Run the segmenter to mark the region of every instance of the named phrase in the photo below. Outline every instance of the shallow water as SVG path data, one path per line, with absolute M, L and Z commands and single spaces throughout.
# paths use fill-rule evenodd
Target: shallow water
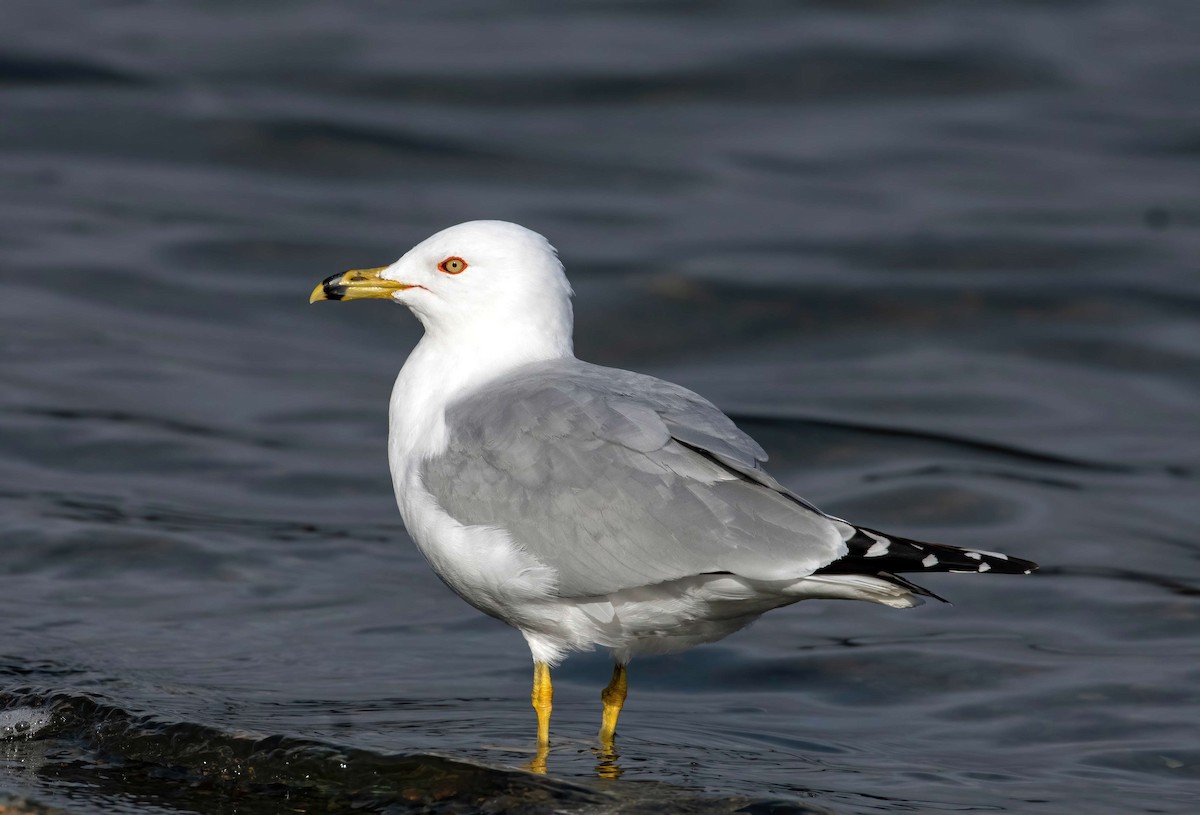
M 1200 454 L 1200 205 L 1200 17 L 1193 2 L 617 4 L 149 3 L 7 2 L 0 34 L 0 371 L 0 794 L 75 813 L 348 811 L 565 812 L 1193 812 L 1200 789 L 1200 521 L 1196 501 Z M 955 602 L 907 611 L 832 602 L 782 609 L 732 639 L 678 656 L 635 661 L 615 761 L 593 753 L 605 656 L 576 656 L 559 670 L 548 777 L 515 771 L 533 752 L 529 657 L 519 634 L 465 606 L 435 579 L 406 538 L 394 506 L 383 453 L 386 395 L 419 327 L 387 304 L 306 305 L 313 284 L 341 269 L 383 264 L 435 229 L 477 216 L 517 220 L 550 236 L 576 285 L 580 356 L 673 379 L 707 394 L 765 444 L 779 478 L 829 511 L 895 533 L 1021 554 L 1044 564 L 1034 578 L 939 575 L 923 581 Z

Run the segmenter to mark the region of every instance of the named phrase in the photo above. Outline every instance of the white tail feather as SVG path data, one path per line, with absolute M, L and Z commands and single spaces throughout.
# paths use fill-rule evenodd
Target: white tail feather
M 803 599 L 847 599 L 873 602 L 896 608 L 909 608 L 920 605 L 925 601 L 905 588 L 882 579 L 864 575 L 842 574 L 823 574 L 809 576 L 797 581 L 787 588 L 785 594 Z

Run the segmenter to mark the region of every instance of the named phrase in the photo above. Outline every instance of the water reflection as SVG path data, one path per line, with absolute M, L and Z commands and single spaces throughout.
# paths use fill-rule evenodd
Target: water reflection
M 550 749 L 548 744 L 538 742 L 536 749 L 536 756 L 528 762 L 522 765 L 522 769 L 538 774 L 546 774 L 548 770 L 547 759 Z
M 596 757 L 595 771 L 597 776 L 602 779 L 615 780 L 625 773 L 619 764 L 620 754 L 616 748 L 615 742 L 611 742 L 606 746 L 593 748 L 593 753 Z
M 592 746 L 589 751 L 595 757 L 594 772 L 599 779 L 613 780 L 621 777 L 625 773 L 619 763 L 620 753 L 616 747 L 615 741 L 611 741 L 606 745 Z M 535 757 L 520 766 L 522 770 L 541 775 L 546 775 L 552 768 L 548 759 L 551 751 L 549 745 L 537 745 Z

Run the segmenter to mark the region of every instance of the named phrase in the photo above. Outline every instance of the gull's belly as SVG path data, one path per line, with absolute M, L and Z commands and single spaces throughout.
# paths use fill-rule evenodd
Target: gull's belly
M 657 586 L 634 589 L 596 598 L 561 598 L 554 595 L 555 575 L 552 564 L 545 564 L 524 553 L 501 528 L 462 525 L 447 514 L 420 484 L 410 482 L 397 491 L 402 515 L 408 531 L 435 572 L 456 593 L 475 608 L 521 629 L 532 646 L 554 663 L 568 650 L 583 650 L 599 646 L 632 653 L 674 651 L 723 637 L 747 624 L 768 609 L 790 601 L 775 593 L 765 594 L 746 581 L 730 577 L 700 576 Z
M 530 555 L 503 528 L 462 524 L 447 513 L 421 482 L 418 468 L 401 465 L 393 469 L 398 505 L 409 534 L 440 579 L 470 605 L 523 631 L 536 659 L 556 665 L 568 651 L 587 650 L 598 646 L 610 649 L 624 659 L 638 653 L 669 653 L 722 638 L 752 622 L 764 611 L 796 600 L 776 591 L 766 591 L 761 584 L 726 575 L 700 575 L 653 586 L 629 589 L 599 597 L 569 598 L 557 597 L 554 563 L 544 563 Z

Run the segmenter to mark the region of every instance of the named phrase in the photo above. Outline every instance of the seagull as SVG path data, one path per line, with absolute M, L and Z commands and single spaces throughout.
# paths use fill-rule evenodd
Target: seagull
M 532 701 L 537 717 L 538 757 L 531 768 L 544 772 L 552 704 L 550 669 L 574 651 L 607 648 L 616 664 L 602 695 L 601 745 L 610 751 L 627 691 L 627 664 L 634 655 L 671 653 L 726 637 L 773 609 L 809 599 L 852 599 L 907 609 L 937 595 L 899 575 L 909 572 L 1032 573 L 1037 564 L 1002 554 L 912 540 L 861 527 L 823 512 L 768 474 L 764 449 L 710 402 L 684 387 L 653 377 L 581 361 L 573 355 L 572 291 L 555 249 L 541 234 L 504 221 L 471 221 L 444 229 L 418 244 L 389 266 L 334 274 L 317 285 L 309 301 L 383 298 L 409 307 L 425 331 L 400 371 L 390 399 L 388 455 L 398 506 L 408 533 L 438 576 L 467 603 L 521 631 L 534 662 Z

